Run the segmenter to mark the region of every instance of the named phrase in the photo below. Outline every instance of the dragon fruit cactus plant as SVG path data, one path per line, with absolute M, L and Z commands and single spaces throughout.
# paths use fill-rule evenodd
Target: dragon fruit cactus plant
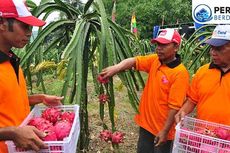
M 58 108 L 51 107 L 46 109 L 42 112 L 42 118 L 43 118 L 53 123 L 54 124 L 60 119 L 61 115 L 61 110 Z

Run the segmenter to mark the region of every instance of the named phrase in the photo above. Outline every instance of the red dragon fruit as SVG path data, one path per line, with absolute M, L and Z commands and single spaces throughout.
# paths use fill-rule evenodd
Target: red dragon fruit
M 62 141 L 65 137 L 69 136 L 69 135 L 71 128 L 72 124 L 67 121 L 59 121 L 55 124 L 54 129 L 54 130 L 57 136 L 57 139 Z
M 35 126 L 35 127 L 39 124 L 44 123 L 46 120 L 44 118 L 40 117 L 35 117 L 31 119 L 30 119 L 28 123 L 28 125 Z
M 108 95 L 104 94 L 100 94 L 102 95 L 99 95 L 99 102 L 103 104 L 105 104 L 108 100 L 109 99 Z
M 65 120 L 69 122 L 72 124 L 74 120 L 75 115 L 74 112 L 63 112 L 61 116 L 61 119 L 64 120 Z
M 99 138 L 102 140 L 103 140 L 107 142 L 111 140 L 112 136 L 112 132 L 109 130 L 104 130 L 100 132 Z
M 45 131 L 51 129 L 49 128 L 53 128 L 53 124 L 50 122 L 46 120 L 46 121 L 41 124 L 40 124 L 36 126 L 37 128 L 38 129 L 45 132 Z
M 226 140 L 230 141 L 230 134 L 229 134 Z
M 28 123 L 28 125 L 34 126 L 38 129 L 42 131 L 48 130 L 49 128 L 53 126 L 52 123 L 45 119 L 40 117 L 35 117 L 31 119 Z
M 53 123 L 54 124 L 58 121 L 61 115 L 61 110 L 57 108 L 52 107 L 45 109 L 42 113 L 42 117 L 47 120 Z
M 219 127 L 220 128 L 216 128 L 214 131 L 215 135 L 219 138 L 222 139 L 227 140 L 229 136 L 229 131 L 226 129 Z
M 98 75 L 97 79 L 99 83 L 105 84 L 109 82 L 109 79 L 108 78 L 104 79 L 103 79 L 101 75 Z
M 48 129 L 50 130 L 45 131 L 46 135 L 43 139 L 45 141 L 57 141 L 57 135 L 54 130 L 54 126 L 53 128 Z M 60 146 L 52 146 L 54 145 L 50 146 L 51 153 L 52 151 L 56 151 L 54 152 L 57 153 L 62 153 L 60 152 L 56 152 L 57 151 L 61 151 L 62 149 L 62 147 Z
M 112 136 L 112 143 L 115 144 L 123 143 L 124 136 L 125 134 L 121 132 L 117 131 L 113 133 Z
M 54 127 L 53 130 L 49 130 L 45 131 L 46 135 L 43 139 L 45 141 L 57 141 L 57 136 L 54 130 Z

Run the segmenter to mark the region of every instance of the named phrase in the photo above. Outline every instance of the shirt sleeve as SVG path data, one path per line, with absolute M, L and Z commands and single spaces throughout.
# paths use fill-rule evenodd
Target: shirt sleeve
M 136 61 L 136 70 L 143 71 L 147 72 L 148 74 L 151 68 L 152 63 L 158 58 L 156 54 L 150 54 L 152 55 L 142 56 L 137 56 L 135 57 Z
M 181 71 L 180 71 L 176 76 L 174 81 L 170 89 L 169 97 L 168 102 L 169 100 L 169 107 L 176 110 L 179 110 L 182 106 L 184 102 L 186 97 L 186 93 L 189 87 L 189 74 L 187 70 L 185 69 Z

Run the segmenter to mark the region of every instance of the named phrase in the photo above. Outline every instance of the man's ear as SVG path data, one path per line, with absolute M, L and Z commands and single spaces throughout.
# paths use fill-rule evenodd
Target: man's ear
M 174 45 L 175 52 L 177 52 L 180 46 L 181 45 L 175 44 Z

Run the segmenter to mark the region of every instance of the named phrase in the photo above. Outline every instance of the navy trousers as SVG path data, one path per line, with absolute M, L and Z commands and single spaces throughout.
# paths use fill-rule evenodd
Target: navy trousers
M 158 147 L 153 146 L 155 145 L 154 142 L 155 136 L 143 128 L 141 126 L 139 132 L 139 137 L 137 147 L 137 153 L 170 153 L 172 148 L 172 140 L 169 140 L 167 141 L 163 144 Z

